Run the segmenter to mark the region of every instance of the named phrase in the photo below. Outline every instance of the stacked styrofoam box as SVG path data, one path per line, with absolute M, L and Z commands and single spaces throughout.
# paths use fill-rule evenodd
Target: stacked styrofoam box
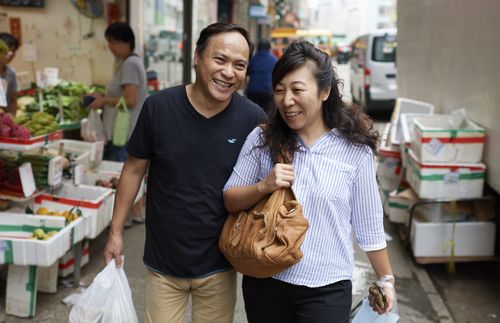
M 415 137 L 414 131 L 413 120 L 418 117 L 427 116 L 426 114 L 407 113 L 401 115 L 399 119 L 399 129 L 400 127 L 399 136 L 400 148 L 402 160 L 403 167 L 407 167 L 406 163 L 408 158 L 409 150 L 411 149 L 412 145 L 413 138 Z
M 48 144 L 49 149 L 58 149 L 60 144 L 64 144 L 64 151 L 72 153 L 81 153 L 86 152 L 90 153 L 82 158 L 80 154 L 77 158 L 77 164 L 83 163 L 84 165 L 89 167 L 93 167 L 97 165 L 102 161 L 103 155 L 104 146 L 104 142 L 100 141 L 94 142 L 87 142 L 75 140 L 64 139 Z
M 70 154 L 75 164 L 82 165 L 86 168 L 92 167 L 91 159 L 91 154 L 90 150 L 82 148 L 76 148 L 69 146 L 64 145 L 62 150 L 62 154 Z M 60 141 L 49 143 L 46 147 L 51 154 L 59 154 L 59 146 L 62 142 L 62 139 Z
M 388 203 L 388 208 L 389 210 L 388 215 L 389 221 L 396 223 L 408 224 L 409 214 L 409 210 L 412 205 L 418 200 L 418 197 L 414 191 L 410 188 L 400 191 L 392 191 L 389 196 Z
M 438 199 L 451 198 L 457 199 L 462 198 L 476 198 L 482 196 L 486 167 L 483 163 L 423 163 L 417 158 L 412 150 L 410 150 L 406 175 L 409 183 L 420 198 Z
M 465 118 L 457 122 L 455 116 L 451 115 L 435 115 L 431 117 L 418 117 L 413 120 L 415 134 L 412 144 L 412 148 L 415 152 L 417 157 L 424 163 L 429 162 L 454 163 L 476 163 L 481 162 L 485 137 L 485 129 Z
M 79 232 L 84 232 L 85 223 L 83 218 L 78 219 L 65 226 L 65 218 L 58 216 L 45 216 L 10 213 L 0 213 L 0 264 L 31 265 L 42 266 L 46 267 L 50 266 L 69 250 L 75 241 L 75 235 Z M 43 228 L 47 230 L 59 230 L 59 232 L 47 240 L 38 240 L 30 239 L 32 233 L 35 228 Z
M 380 189 L 384 191 L 391 191 L 395 189 L 399 186 L 401 179 L 401 154 L 399 150 L 394 148 L 388 147 L 378 147 L 378 158 L 377 169 L 376 173 Z
M 124 163 L 120 162 L 108 161 L 101 161 L 98 165 L 91 169 L 85 171 L 84 177 L 82 182 L 87 185 L 95 185 L 97 180 L 109 180 L 112 178 L 118 178 L 119 180 Z M 145 181 L 142 181 L 138 192 L 134 202 L 136 202 L 144 195 L 145 189 Z
M 413 253 L 415 257 L 445 257 L 450 256 L 451 252 L 452 240 L 454 244 L 454 256 L 491 256 L 494 254 L 495 238 L 495 222 L 475 221 L 451 223 L 429 222 L 422 222 L 414 217 L 411 229 L 410 238 Z
M 391 130 L 390 141 L 391 145 L 400 145 L 401 131 L 402 130 L 400 120 L 401 116 L 407 114 L 413 114 L 432 115 L 434 111 L 434 105 L 426 102 L 420 101 L 404 98 L 397 98 L 394 110 L 391 119 L 391 123 L 393 126 Z
M 59 258 L 73 245 L 75 236 L 74 232 L 85 226 L 82 217 L 65 226 L 65 218 L 58 216 L 44 216 L 1 212 L 0 217 L 0 263 L 9 264 L 6 295 L 6 313 L 22 317 L 30 317 L 35 315 L 37 283 L 37 268 L 47 267 L 52 268 Z M 47 231 L 58 230 L 58 232 L 47 240 L 37 240 L 31 239 L 34 228 L 42 228 Z M 57 283 L 56 276 L 52 275 L 50 280 L 41 284 L 41 289 L 52 292 L 57 289 Z
M 6 299 L 5 312 L 8 314 L 20 317 L 31 317 L 35 316 L 37 292 L 37 266 L 25 266 L 9 265 L 6 292 Z
M 66 277 L 74 272 L 74 268 L 75 262 L 73 249 L 70 249 L 64 256 L 60 258 L 58 265 L 58 271 L 55 273 L 60 277 Z M 84 240 L 82 251 L 82 256 L 80 262 L 80 267 L 82 267 L 88 263 L 89 261 L 90 248 L 88 240 Z
M 114 193 L 112 189 L 85 185 L 76 186 L 70 183 L 64 183 L 61 187 L 57 189 L 51 194 L 44 193 L 40 194 L 35 197 L 35 204 L 37 208 L 43 206 L 51 210 L 55 210 L 62 211 L 67 210 L 73 207 L 77 207 L 81 210 L 86 223 L 86 237 L 92 239 L 96 237 L 108 226 L 111 221 L 113 206 Z

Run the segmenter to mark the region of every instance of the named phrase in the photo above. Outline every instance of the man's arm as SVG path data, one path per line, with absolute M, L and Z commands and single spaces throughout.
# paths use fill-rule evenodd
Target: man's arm
M 114 210 L 108 238 L 104 252 L 106 264 L 114 258 L 117 266 L 121 266 L 122 262 L 120 257 L 123 253 L 123 236 L 124 224 L 126 221 L 134 200 L 137 194 L 148 166 L 148 160 L 129 156 L 123 167 L 115 197 Z

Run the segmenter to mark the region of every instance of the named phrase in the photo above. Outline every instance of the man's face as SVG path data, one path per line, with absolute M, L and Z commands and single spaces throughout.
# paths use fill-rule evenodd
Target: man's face
M 247 70 L 249 53 L 249 47 L 244 37 L 238 32 L 225 32 L 214 35 L 210 38 L 206 47 L 202 54 L 195 52 L 194 62 L 196 67 L 196 83 L 201 84 L 207 95 L 220 102 L 229 102 L 233 93 L 241 87 L 244 82 Z

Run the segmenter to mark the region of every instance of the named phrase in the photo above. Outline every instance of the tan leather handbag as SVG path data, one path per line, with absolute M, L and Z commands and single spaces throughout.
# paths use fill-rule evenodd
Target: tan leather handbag
M 302 208 L 291 188 L 281 188 L 266 196 L 249 211 L 242 211 L 237 214 L 229 214 L 223 227 L 219 241 L 219 248 L 226 258 L 237 271 L 243 274 L 259 278 L 269 277 L 286 269 L 300 261 L 303 256 L 300 246 L 304 240 L 309 224 L 303 213 Z

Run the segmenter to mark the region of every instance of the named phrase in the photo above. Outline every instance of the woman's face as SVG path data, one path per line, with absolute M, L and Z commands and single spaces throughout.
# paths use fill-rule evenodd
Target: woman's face
M 274 102 L 281 116 L 288 126 L 299 134 L 320 127 L 322 130 L 325 126 L 322 113 L 322 103 L 328 98 L 329 92 L 328 90 L 319 91 L 317 83 L 310 68 L 307 64 L 299 68 L 288 73 L 274 88 Z
M 122 41 L 112 39 L 108 39 L 107 41 L 108 43 L 108 47 L 111 52 L 115 57 L 120 58 L 125 58 L 129 55 L 131 51 L 130 48 L 130 44 Z

